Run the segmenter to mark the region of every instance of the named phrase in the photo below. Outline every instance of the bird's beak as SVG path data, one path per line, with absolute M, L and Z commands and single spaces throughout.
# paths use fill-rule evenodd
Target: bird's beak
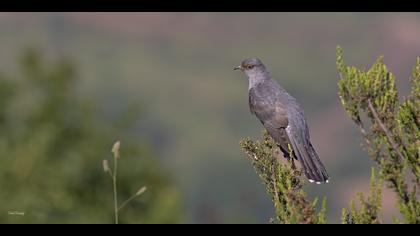
M 238 66 L 233 69 L 234 70 L 239 70 L 237 69 L 242 70 L 243 70 L 242 66 Z

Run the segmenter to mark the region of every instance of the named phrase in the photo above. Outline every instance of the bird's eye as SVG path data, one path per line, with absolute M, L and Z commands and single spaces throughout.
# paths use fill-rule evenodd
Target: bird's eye
M 254 66 L 252 65 L 247 65 L 246 68 L 248 70 L 250 70 L 254 68 Z

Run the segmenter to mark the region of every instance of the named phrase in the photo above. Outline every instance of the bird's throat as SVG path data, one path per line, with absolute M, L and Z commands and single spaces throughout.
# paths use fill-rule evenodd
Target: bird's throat
M 267 74 L 256 71 L 256 72 L 248 74 L 249 86 L 249 90 L 268 79 Z

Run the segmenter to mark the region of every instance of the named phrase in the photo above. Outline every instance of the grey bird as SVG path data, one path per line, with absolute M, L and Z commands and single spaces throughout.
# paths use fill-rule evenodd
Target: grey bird
M 257 117 L 266 129 L 271 137 L 276 141 L 285 158 L 290 158 L 291 154 L 299 161 L 308 180 L 317 184 L 324 183 L 328 183 L 329 177 L 324 166 L 318 156 L 310 141 L 309 129 L 307 123 L 303 110 L 295 98 L 290 95 L 285 89 L 281 87 L 277 81 L 273 79 L 262 62 L 256 58 L 251 58 L 243 61 L 240 66 L 234 68 L 234 70 L 241 70 L 248 76 L 249 84 L 249 105 L 251 113 Z M 289 144 L 293 152 L 289 154 Z

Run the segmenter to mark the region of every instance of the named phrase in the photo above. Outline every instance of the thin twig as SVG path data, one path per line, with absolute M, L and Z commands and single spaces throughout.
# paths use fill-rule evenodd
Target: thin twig
M 391 178 L 393 179 L 390 179 L 390 181 L 394 188 L 397 193 L 403 201 L 405 205 L 408 205 L 410 200 L 408 194 L 407 195 L 407 191 L 404 187 L 404 190 L 401 194 L 401 191 L 399 191 L 399 187 L 397 186 L 399 186 L 395 178 Z
M 356 122 L 355 122 L 359 128 L 361 132 L 364 139 L 368 146 L 370 146 L 371 143 L 369 139 L 368 138 L 368 134 L 365 129 L 362 122 L 359 120 Z
M 387 128 L 382 122 L 377 113 L 370 98 L 366 101 L 368 101 L 368 105 L 369 109 L 382 130 L 385 134 L 389 142 L 394 150 L 397 154 L 400 160 L 398 161 L 402 161 L 404 160 L 404 156 L 403 155 L 398 148 L 397 144 L 394 141 L 390 132 Z
M 110 176 L 113 181 L 114 177 L 111 170 L 108 169 L 107 172 Z
M 126 205 L 140 195 L 136 194 L 138 193 L 134 194 L 128 199 L 123 203 L 121 205 L 118 209 L 118 211 L 119 211 L 126 206 Z
M 278 198 L 279 198 L 278 195 L 279 197 L 277 186 L 276 182 L 277 183 L 276 173 L 275 168 L 277 167 L 273 165 L 272 168 L 272 176 L 273 186 L 275 197 L 275 203 L 277 206 Z
M 115 224 L 118 224 L 118 208 L 117 191 L 117 184 L 116 180 L 117 174 L 117 157 L 115 157 L 114 160 L 114 167 L 113 182 L 114 200 L 114 206 L 115 220 Z
M 277 176 L 276 169 L 276 168 L 279 163 L 278 164 L 276 160 L 273 156 L 272 167 L 272 174 L 271 178 L 273 186 L 274 194 L 274 203 L 276 210 L 277 212 L 277 210 L 280 206 L 279 196 L 279 192 L 277 188 L 277 181 L 276 174 Z M 277 217 L 280 222 L 280 219 L 278 215 L 277 213 Z
M 401 162 L 405 159 L 403 155 L 398 148 L 397 144 L 394 141 L 390 132 L 382 122 L 379 117 L 376 111 L 370 98 L 368 100 L 368 106 L 374 117 L 377 122 L 382 130 L 385 134 L 388 140 L 388 141 L 397 154 L 399 158 L 400 163 Z M 407 204 L 409 203 L 409 198 L 407 194 L 407 190 L 405 189 L 402 194 L 399 190 L 397 181 L 393 178 L 390 181 L 397 192 L 400 196 L 406 205 Z

